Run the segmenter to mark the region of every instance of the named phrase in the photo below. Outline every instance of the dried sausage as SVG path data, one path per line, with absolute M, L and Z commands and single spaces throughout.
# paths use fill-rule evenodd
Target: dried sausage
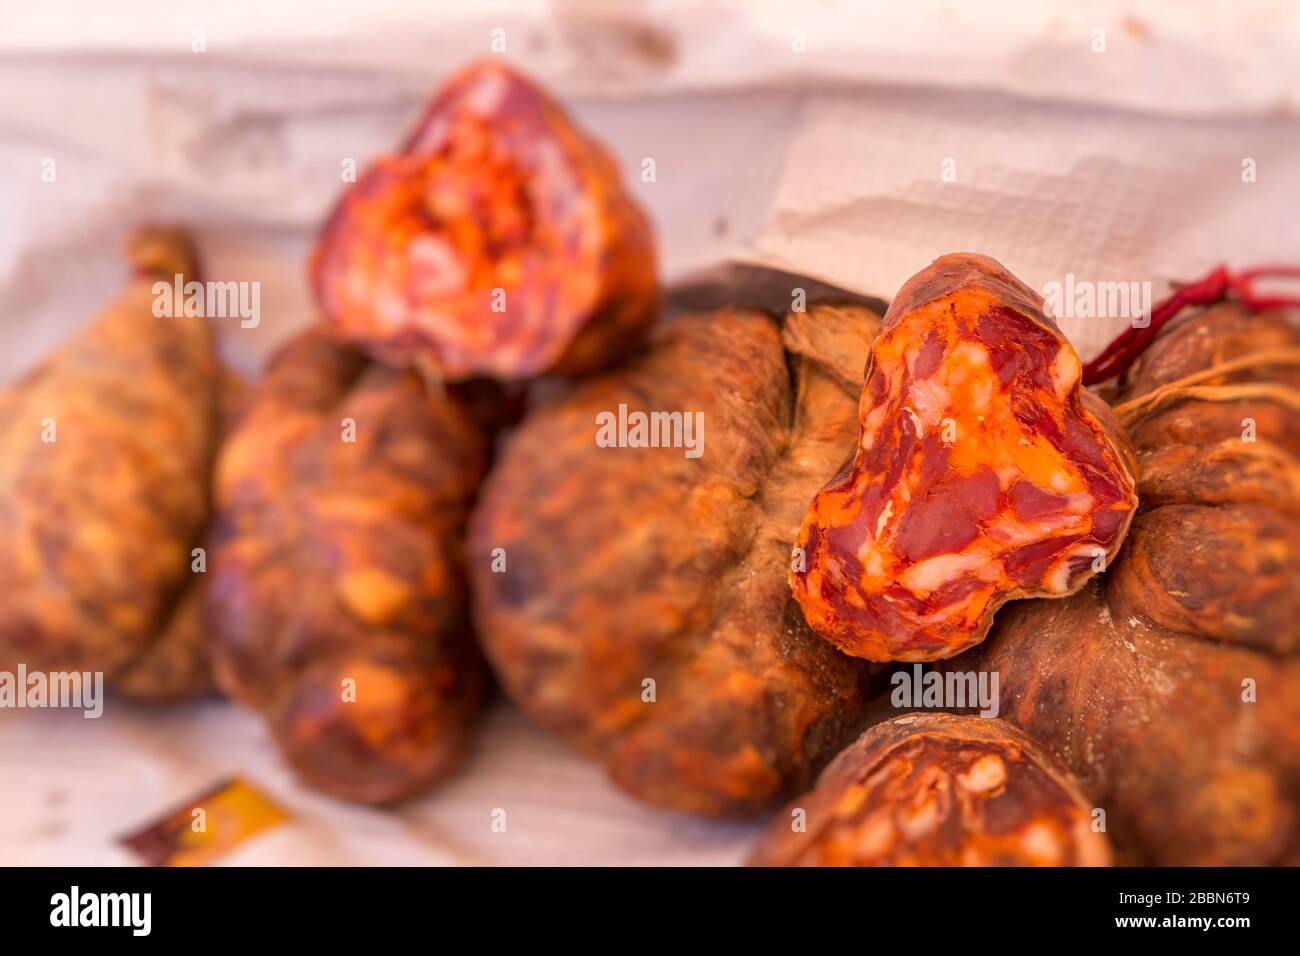
M 1042 309 L 1041 299 L 987 256 L 945 255 L 908 282 L 886 314 L 880 336 L 874 342 L 860 405 L 861 439 L 853 462 L 816 495 L 798 537 L 804 564 L 792 568 L 791 584 L 810 626 L 847 653 L 879 661 L 924 661 L 949 657 L 983 640 L 998 606 L 1011 599 L 1035 595 L 1063 596 L 1076 591 L 1117 553 L 1136 506 L 1134 462 L 1128 441 L 1104 401 L 1081 388 L 1079 357 Z
M 1014 727 L 1000 720 L 942 714 L 908 714 L 874 725 L 825 769 L 812 792 L 796 799 L 773 824 L 750 858 L 750 866 L 1001 866 L 1108 865 L 1112 859 L 1108 840 L 1095 823 L 1092 811 L 1067 773 L 1046 753 Z
M 0 615 L 0 670 L 12 671 L 19 662 L 36 671 L 102 671 L 109 685 L 134 697 L 162 699 L 197 695 L 210 686 L 200 630 L 191 611 L 202 578 L 193 571 L 193 549 L 200 545 L 209 514 L 210 471 L 218 438 L 221 377 L 209 321 L 201 317 L 155 314 L 155 283 L 194 279 L 198 270 L 187 238 L 176 230 L 146 226 L 132 237 L 128 252 L 135 274 L 125 292 L 92 323 L 0 395 Z
M 283 753 L 310 786 L 358 802 L 387 803 L 414 794 L 449 773 L 465 756 L 484 688 L 484 671 L 469 629 L 462 538 L 468 510 L 487 463 L 488 431 L 471 404 L 449 391 L 429 391 L 417 375 L 372 363 L 313 329 L 291 341 L 271 362 L 263 379 L 255 385 L 218 462 L 215 487 L 216 539 L 206 608 L 218 685 L 231 697 L 265 712 Z
M 547 372 L 580 373 L 601 367 L 636 345 L 657 314 L 656 263 L 650 224 L 621 184 L 615 162 L 601 146 L 576 128 L 555 103 L 523 77 L 496 63 L 480 63 L 461 72 L 442 89 L 400 151 L 377 160 L 343 196 L 322 230 L 311 269 L 319 306 L 332 326 L 352 341 L 395 363 L 417 365 L 451 381 L 483 375 L 509 380 Z
M 876 317 L 863 308 L 818 307 L 788 316 L 783 329 L 765 313 L 736 309 L 680 316 L 658 330 L 647 354 L 534 410 L 508 442 L 485 487 L 471 525 L 471 560 L 479 634 L 502 687 L 525 711 L 605 763 L 617 784 L 641 798 L 672 808 L 718 815 L 753 814 L 798 791 L 844 742 L 865 703 L 869 673 L 807 630 L 786 584 L 790 547 L 808 499 L 852 449 L 855 399 Z M 597 441 L 601 417 L 615 415 L 638 413 L 699 415 L 704 442 L 696 458 L 687 447 L 629 441 L 603 448 Z
M 1005 610 L 986 643 L 950 666 L 995 671 L 1000 674 L 1001 714 L 1047 746 L 1076 774 L 1085 793 L 1108 814 L 1110 836 L 1126 862 L 1166 865 L 1258 865 L 1292 860 L 1300 841 L 1300 591 L 1294 584 L 1300 577 L 1300 330 L 1293 312 L 1252 312 L 1241 301 L 1231 301 L 1170 321 L 1121 382 L 1114 405 L 1138 452 L 1142 504 L 1124 550 L 1108 573 L 1065 601 L 1025 602 Z

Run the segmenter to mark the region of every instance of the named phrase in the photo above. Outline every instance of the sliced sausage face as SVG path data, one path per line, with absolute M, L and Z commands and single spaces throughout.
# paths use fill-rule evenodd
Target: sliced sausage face
M 318 301 L 330 322 L 350 339 L 387 359 L 430 367 L 449 380 L 485 375 L 509 379 L 550 371 L 576 372 L 598 367 L 635 344 L 657 313 L 655 253 L 648 221 L 621 185 L 616 164 L 601 146 L 580 132 L 552 100 L 521 76 L 497 64 L 479 64 L 457 75 L 438 95 L 400 152 L 381 157 L 343 197 L 323 229 L 312 267 Z
M 990 259 L 949 255 L 905 285 L 873 347 L 860 407 L 861 437 L 852 467 L 825 487 L 814 500 L 798 538 L 805 560 L 795 564 L 791 582 L 810 625 L 848 653 L 875 660 L 933 660 L 951 656 L 982 640 L 996 607 L 1011 598 L 1032 595 L 1060 596 L 1074 592 L 1116 553 L 1136 506 L 1132 450 L 1107 407 L 1080 386 L 1081 364 L 1073 348 L 1043 313 L 1036 296 Z
M 748 862 L 761 866 L 1108 866 L 1113 856 L 1106 836 L 1092 827 L 1092 810 L 1067 772 L 1025 735 L 1001 720 L 948 714 L 905 714 L 873 726 L 826 767 L 813 790 L 792 802 L 789 813 L 778 815 Z M 795 811 L 803 811 L 806 827 L 798 831 L 789 824 Z

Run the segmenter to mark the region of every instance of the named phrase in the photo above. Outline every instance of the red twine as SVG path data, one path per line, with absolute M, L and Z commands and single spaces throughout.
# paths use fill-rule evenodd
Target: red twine
M 1300 279 L 1300 266 L 1265 265 L 1242 271 L 1234 275 L 1224 266 L 1219 266 L 1201 280 L 1177 288 L 1175 292 L 1152 309 L 1150 322 L 1143 328 L 1131 327 L 1122 333 L 1095 358 L 1084 366 L 1082 380 L 1085 385 L 1091 385 L 1124 374 L 1145 350 L 1163 326 L 1188 306 L 1213 304 L 1225 299 L 1230 292 L 1252 312 L 1290 306 L 1300 306 L 1300 297 L 1259 294 L 1254 287 L 1255 279 Z

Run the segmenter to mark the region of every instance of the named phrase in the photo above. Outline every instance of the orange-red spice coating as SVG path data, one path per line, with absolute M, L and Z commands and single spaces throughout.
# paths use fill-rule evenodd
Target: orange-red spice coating
M 489 437 L 471 405 L 448 392 L 429 392 L 416 374 L 372 363 L 312 330 L 288 343 L 253 389 L 218 463 L 216 480 L 217 534 L 207 604 L 214 665 L 221 689 L 243 703 L 265 711 L 280 747 L 306 783 L 344 799 L 383 804 L 417 793 L 456 768 L 467 752 L 472 724 L 483 696 L 484 672 L 468 626 L 462 538 L 470 503 L 486 467 Z
M 861 436 L 853 464 L 824 487 L 813 500 L 798 537 L 805 561 L 791 570 L 791 585 L 811 627 L 847 653 L 879 661 L 926 661 L 952 656 L 982 640 L 998 607 L 1010 599 L 1037 595 L 1060 596 L 1075 592 L 1117 553 L 1136 505 L 1133 453 L 1126 437 L 1104 402 L 1080 387 L 1080 360 L 1042 309 L 1041 299 L 990 258 L 968 255 L 944 256 L 907 283 L 891 306 L 872 349 L 860 406 Z
M 659 329 L 645 355 L 534 410 L 507 444 L 487 483 L 471 524 L 471 559 L 477 623 L 486 652 L 504 689 L 526 712 L 605 763 L 617 784 L 643 799 L 672 808 L 716 815 L 753 814 L 798 791 L 846 740 L 867 699 L 868 671 L 809 632 L 785 583 L 793 538 L 809 497 L 848 455 L 856 432 L 855 406 L 869 342 L 879 318 L 863 309 L 814 307 L 779 324 L 763 313 L 733 309 L 681 316 Z M 702 455 L 689 458 L 684 447 L 600 447 L 597 416 L 616 412 L 622 404 L 631 411 L 702 415 Z
M 1004 610 L 985 645 L 951 662 L 956 670 L 993 670 L 1000 674 L 1000 714 L 1049 748 L 1075 773 L 1088 797 L 1105 810 L 1117 853 L 1127 862 L 1161 865 L 1263 865 L 1300 861 L 1300 587 L 1300 323 L 1294 313 L 1251 313 L 1233 301 L 1185 317 L 1167 325 L 1123 383 L 1114 404 L 1138 451 L 1142 505 L 1123 549 L 1110 571 L 1067 600 L 1022 603 Z
M 219 433 L 223 383 L 207 318 L 155 315 L 154 283 L 195 278 L 195 266 L 187 238 L 176 230 L 145 226 L 132 237 L 128 251 L 135 275 L 121 296 L 89 324 L 0 395 L 0 670 L 13 672 L 20 663 L 33 671 L 102 671 L 111 687 L 132 697 L 157 700 L 196 696 L 211 687 L 201 631 L 195 611 L 204 576 L 192 570 L 193 549 L 201 545 L 209 511 L 209 479 Z
M 318 302 L 328 321 L 349 340 L 392 362 L 417 365 L 450 381 L 485 375 L 508 381 L 547 372 L 580 373 L 598 369 L 636 346 L 658 313 L 656 262 L 650 223 L 621 183 L 617 166 L 604 148 L 576 128 L 556 103 L 522 76 L 497 63 L 487 62 L 471 66 L 448 81 L 400 151 L 380 157 L 344 194 L 321 233 L 311 267 Z
M 795 799 L 775 821 L 750 858 L 751 866 L 1095 866 L 1111 863 L 1109 843 L 1075 784 L 1053 759 L 1016 728 L 997 719 L 936 714 L 907 714 L 873 726 L 829 765 L 811 792 Z

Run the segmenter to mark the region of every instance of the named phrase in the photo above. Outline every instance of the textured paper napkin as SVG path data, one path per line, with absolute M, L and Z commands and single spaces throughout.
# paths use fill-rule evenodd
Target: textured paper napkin
M 1300 259 L 1300 123 L 1263 118 L 1191 118 L 1062 106 L 987 94 L 952 94 L 875 88 L 807 98 L 767 220 L 747 258 L 888 296 L 921 267 L 946 252 L 971 251 L 992 255 L 1040 293 L 1053 282 L 1065 285 L 1067 273 L 1090 283 L 1151 281 L 1155 297 L 1167 294 L 1170 280 L 1195 280 L 1222 260 L 1238 266 Z M 1061 316 L 1059 324 L 1084 356 L 1090 357 L 1126 325 L 1125 318 Z

